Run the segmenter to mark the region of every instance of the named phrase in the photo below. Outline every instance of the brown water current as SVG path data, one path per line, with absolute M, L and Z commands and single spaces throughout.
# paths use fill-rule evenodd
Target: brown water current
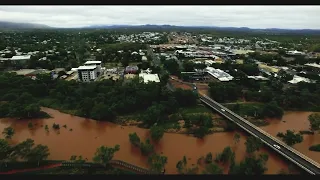
M 0 119 L 0 130 L 12 125 L 16 132 L 12 139 L 13 143 L 19 142 L 29 138 L 35 139 L 35 143 L 47 145 L 50 150 L 50 154 L 49 159 L 68 160 L 73 155 L 81 155 L 91 161 L 98 146 L 105 145 L 110 147 L 119 144 L 120 146 L 120 151 L 116 153 L 114 159 L 122 160 L 142 167 L 147 167 L 146 158 L 141 155 L 139 150 L 131 146 L 128 135 L 131 133 L 136 132 L 142 140 L 148 137 L 148 130 L 135 127 L 117 125 L 112 123 L 96 121 L 66 114 L 49 108 L 41 108 L 53 117 L 48 119 L 36 119 L 31 121 L 36 125 L 33 130 L 29 130 L 28 125 L 29 120 Z M 187 157 L 189 167 L 196 166 L 198 158 L 212 152 L 214 158 L 216 153 L 220 153 L 226 146 L 230 146 L 236 153 L 236 161 L 240 161 L 245 155 L 245 147 L 244 143 L 247 135 L 242 132 L 240 141 L 236 146 L 233 140 L 234 132 L 223 132 L 209 135 L 202 140 L 187 135 L 170 133 L 165 133 L 163 138 L 156 146 L 156 151 L 168 157 L 168 162 L 166 166 L 166 173 L 176 173 L 176 164 L 184 155 Z M 270 125 L 262 128 L 271 134 L 276 135 L 279 131 L 283 132 L 288 129 L 301 130 L 307 130 L 309 126 L 307 118 L 310 112 L 287 112 L 284 116 L 285 123 L 279 120 L 270 120 Z M 304 142 L 296 145 L 294 147 L 316 161 L 320 162 L 320 154 L 308 150 L 309 146 L 313 144 L 320 143 L 320 136 L 317 134 L 312 136 L 308 135 L 304 135 Z M 284 159 L 272 151 L 265 149 L 260 150 L 269 154 L 269 159 L 267 163 L 267 174 L 274 174 L 283 168 L 287 168 L 288 164 Z M 53 123 L 60 123 L 60 133 L 56 132 L 52 127 Z M 49 133 L 44 129 L 45 125 L 49 126 Z M 67 124 L 67 128 L 61 127 Z

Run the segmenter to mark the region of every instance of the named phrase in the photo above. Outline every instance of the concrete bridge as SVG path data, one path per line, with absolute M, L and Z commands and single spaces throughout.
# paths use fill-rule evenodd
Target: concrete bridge
M 281 155 L 300 167 L 307 172 L 313 175 L 316 175 L 320 174 L 320 166 L 318 163 L 307 157 L 298 151 L 287 145 L 278 139 L 267 133 L 240 116 L 223 106 L 219 103 L 213 100 L 205 95 L 199 95 L 201 101 L 216 111 L 223 116 L 236 124 L 244 130 L 250 134 L 258 138 L 265 144 Z
M 260 139 L 262 142 L 278 153 L 304 170 L 310 174 L 315 175 L 320 174 L 320 165 L 316 162 L 293 148 L 287 145 L 278 139 L 267 133 L 240 116 L 223 106 L 209 97 L 205 95 L 201 95 L 199 92 L 198 94 L 201 101 L 202 102 L 229 120 L 235 123 L 241 128 L 253 136 Z M 167 88 L 172 91 L 176 89 L 168 82 Z M 195 84 L 187 83 L 184 84 L 196 86 Z M 194 91 L 197 91 L 197 88 L 194 88 Z
M 120 160 L 111 160 L 109 163 L 110 166 L 117 168 L 127 170 L 134 172 L 138 174 L 164 174 L 162 173 L 153 172 L 147 169 L 131 164 L 128 163 Z M 86 163 L 79 163 L 70 161 L 66 161 L 62 163 L 61 167 L 72 167 L 91 168 L 101 168 L 101 169 L 105 168 L 105 166 L 101 164 L 93 163 L 84 162 Z

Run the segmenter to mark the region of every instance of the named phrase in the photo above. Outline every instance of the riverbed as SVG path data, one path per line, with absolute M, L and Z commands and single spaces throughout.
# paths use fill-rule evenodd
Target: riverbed
M 122 126 L 107 122 L 101 122 L 66 114 L 50 108 L 42 108 L 42 110 L 50 114 L 53 118 L 45 119 L 35 119 L 31 121 L 36 124 L 33 130 L 29 130 L 28 125 L 29 120 L 0 119 L 0 130 L 11 125 L 15 130 L 15 134 L 12 139 L 12 143 L 20 142 L 28 138 L 34 139 L 36 144 L 43 144 L 48 146 L 50 150 L 50 154 L 49 159 L 62 160 L 69 160 L 72 155 L 81 155 L 91 161 L 94 154 L 97 148 L 102 145 L 111 147 L 120 144 L 120 151 L 116 153 L 114 159 L 121 160 L 143 167 L 147 168 L 146 158 L 141 155 L 139 149 L 132 147 L 129 141 L 129 133 L 136 132 L 142 140 L 148 138 L 148 130 L 130 126 Z M 176 163 L 185 155 L 188 160 L 188 166 L 191 167 L 197 165 L 197 159 L 211 152 L 215 158 L 215 154 L 220 153 L 226 146 L 230 146 L 236 153 L 236 161 L 240 161 L 245 156 L 245 146 L 244 144 L 247 134 L 240 132 L 241 138 L 239 143 L 235 144 L 233 138 L 235 132 L 221 132 L 208 135 L 202 140 L 183 134 L 165 133 L 160 142 L 156 146 L 156 153 L 161 153 L 169 158 L 166 167 L 166 173 L 172 174 L 177 173 L 176 168 Z M 275 136 L 279 131 L 284 132 L 288 129 L 297 131 L 304 130 L 308 130 L 309 124 L 307 118 L 310 112 L 286 112 L 282 120 L 268 120 L 270 124 L 261 128 Z M 314 135 L 304 135 L 304 141 L 293 147 L 316 161 L 320 163 L 320 153 L 314 152 L 308 150 L 309 146 L 320 143 L 320 137 L 318 133 Z M 277 174 L 281 168 L 287 169 L 288 163 L 281 157 L 269 149 L 262 149 L 261 152 L 265 152 L 269 154 L 269 159 L 267 163 L 267 174 Z M 54 122 L 60 124 L 60 132 L 53 131 L 52 126 Z M 49 133 L 44 129 L 45 125 L 49 125 Z M 62 127 L 65 124 L 67 128 Z

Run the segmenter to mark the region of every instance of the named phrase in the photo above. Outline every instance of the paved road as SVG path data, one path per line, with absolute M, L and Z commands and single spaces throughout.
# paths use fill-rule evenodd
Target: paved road
M 292 148 L 279 141 L 275 140 L 272 136 L 263 131 L 257 127 L 253 127 L 254 125 L 242 118 L 213 100 L 206 96 L 200 96 L 200 100 L 212 108 L 225 117 L 234 122 L 249 133 L 254 136 L 262 140 L 265 144 L 269 146 L 277 152 L 288 159 L 296 164 L 309 173 L 314 175 L 316 174 L 320 174 L 320 168 L 319 164 L 292 149 Z M 273 146 L 276 145 L 280 147 L 281 148 L 277 148 Z M 302 156 L 304 157 L 299 157 Z

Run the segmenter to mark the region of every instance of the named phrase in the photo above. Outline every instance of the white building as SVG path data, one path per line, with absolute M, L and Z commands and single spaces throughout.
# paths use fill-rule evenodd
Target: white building
M 285 54 L 290 55 L 305 55 L 305 53 L 300 51 L 294 50 L 296 51 L 287 51 L 287 53 Z
M 207 67 L 205 70 L 206 72 L 212 76 L 220 81 L 229 81 L 233 80 L 234 77 L 223 71 L 219 69 L 216 69 L 211 67 Z
M 139 76 L 139 78 L 142 78 L 144 83 L 153 82 L 158 82 L 156 83 L 160 82 L 160 80 L 158 74 L 152 74 L 140 73 Z
M 97 68 L 97 73 L 98 71 L 100 75 L 101 71 L 101 61 L 86 61 L 84 64 L 84 66 L 91 66 L 95 65 Z
M 311 83 L 310 79 L 295 75 L 294 75 L 293 79 L 289 81 L 288 82 L 292 84 L 296 84 L 300 82 L 304 82 Z
M 93 65 L 89 66 L 80 66 L 77 68 L 79 80 L 83 82 L 87 82 L 94 81 L 98 76 L 97 66 L 96 65 Z

